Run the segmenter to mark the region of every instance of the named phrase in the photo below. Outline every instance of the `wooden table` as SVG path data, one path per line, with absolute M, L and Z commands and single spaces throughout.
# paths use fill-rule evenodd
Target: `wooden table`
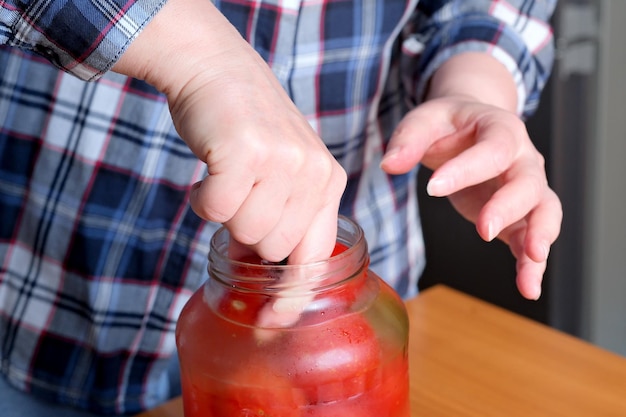
M 443 286 L 435 286 L 407 302 L 410 319 L 410 369 L 412 416 L 421 417 L 574 417 L 626 417 L 626 359 L 538 323 Z M 176 399 L 137 417 L 183 417 L 182 400 Z

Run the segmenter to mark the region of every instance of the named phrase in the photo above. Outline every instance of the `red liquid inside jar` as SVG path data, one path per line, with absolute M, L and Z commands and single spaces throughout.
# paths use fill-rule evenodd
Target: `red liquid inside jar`
M 328 417 L 409 417 L 407 344 L 408 340 L 408 321 L 403 303 L 394 291 L 377 276 L 367 269 L 369 258 L 361 229 L 348 219 L 340 218 L 338 244 L 332 257 L 326 262 L 300 266 L 266 265 L 258 259 L 233 260 L 227 257 L 227 233 L 223 230 L 214 237 L 210 256 L 209 279 L 191 298 L 181 313 L 176 332 L 181 371 L 185 417 L 288 417 L 305 416 Z M 299 313 L 285 325 L 260 326 L 262 315 L 273 312 L 278 298 L 290 303 L 294 299 Z

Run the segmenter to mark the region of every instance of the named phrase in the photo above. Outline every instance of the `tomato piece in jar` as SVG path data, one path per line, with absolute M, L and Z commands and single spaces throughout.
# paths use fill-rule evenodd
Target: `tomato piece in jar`
M 219 300 L 217 304 L 217 313 L 228 320 L 248 326 L 254 326 L 257 322 L 259 313 L 265 304 L 269 301 L 271 297 L 258 291 L 266 284 L 262 280 L 270 277 L 266 276 L 271 271 L 261 268 L 254 268 L 263 264 L 263 260 L 256 255 L 251 254 L 240 257 L 236 260 L 239 262 L 230 273 L 234 276 L 240 276 L 257 278 L 263 279 L 257 282 L 254 281 L 238 283 L 238 288 L 232 288 L 226 289 L 218 296 Z
M 185 408 L 185 417 L 291 417 L 299 415 L 299 410 L 307 404 L 303 394 L 300 390 L 295 389 L 287 377 L 275 374 L 272 370 L 266 367 L 261 360 L 254 364 L 244 364 L 238 369 L 229 375 L 228 379 L 217 381 L 206 378 L 198 379 L 190 390 L 184 391 L 184 395 L 191 397 L 183 404 L 194 404 L 194 409 Z
M 270 299 L 270 297 L 261 295 L 257 295 L 239 291 L 231 290 L 223 295 L 219 302 L 218 309 L 218 314 L 231 321 L 248 326 L 254 326 L 258 319 L 259 313 L 263 307 Z
M 289 352 L 280 358 L 279 368 L 284 373 L 291 376 L 293 383 L 304 391 L 310 404 L 332 403 L 356 396 L 368 391 L 376 384 L 380 371 L 379 367 L 381 360 L 376 336 L 367 321 L 360 314 L 353 314 L 316 325 L 299 328 L 297 332 L 287 334 L 281 342 L 280 351 Z

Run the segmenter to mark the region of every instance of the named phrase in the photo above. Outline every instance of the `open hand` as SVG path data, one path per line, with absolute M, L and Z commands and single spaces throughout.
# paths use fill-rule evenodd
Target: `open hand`
M 448 196 L 455 209 L 467 219 L 475 223 L 479 236 L 488 241 L 498 238 L 508 243 L 517 261 L 517 284 L 521 294 L 530 299 L 537 299 L 541 292 L 541 284 L 551 244 L 558 238 L 562 217 L 562 209 L 558 197 L 548 185 L 543 158 L 534 146 L 522 121 L 515 114 L 494 106 L 483 104 L 464 96 L 433 99 L 421 105 L 407 115 L 398 127 L 388 147 L 382 168 L 390 173 L 406 172 L 420 162 L 434 171 L 427 188 L 429 194 L 435 196 Z

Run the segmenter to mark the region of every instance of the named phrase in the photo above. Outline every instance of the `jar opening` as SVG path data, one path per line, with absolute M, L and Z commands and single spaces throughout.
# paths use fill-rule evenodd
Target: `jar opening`
M 328 286 L 333 286 L 352 277 L 367 268 L 369 260 L 366 243 L 363 231 L 356 223 L 344 216 L 338 218 L 337 244 L 345 246 L 344 250 L 325 260 L 301 265 L 266 262 L 258 258 L 248 259 L 234 259 L 229 256 L 230 235 L 227 229 L 223 228 L 219 229 L 212 238 L 208 269 L 210 278 L 215 279 L 226 285 L 246 291 L 260 291 L 270 293 L 287 290 L 296 291 L 299 286 L 304 287 L 303 291 L 311 291 L 313 285 L 319 292 Z

